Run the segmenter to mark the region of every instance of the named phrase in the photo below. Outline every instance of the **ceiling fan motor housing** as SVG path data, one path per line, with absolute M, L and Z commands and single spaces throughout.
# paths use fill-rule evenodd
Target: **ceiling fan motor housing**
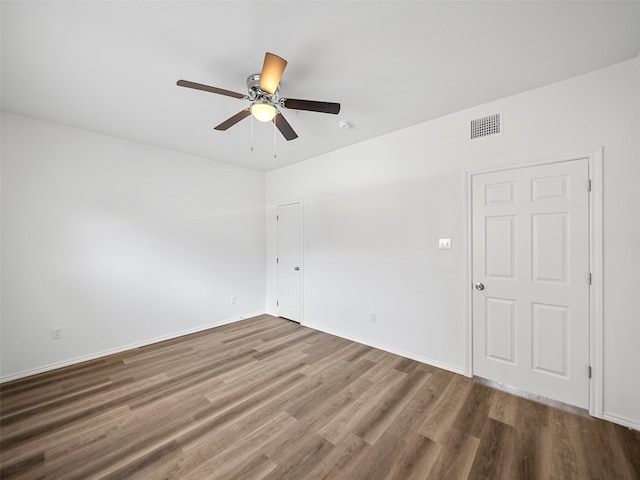
M 279 85 L 275 90 L 274 94 L 270 94 L 266 92 L 260 88 L 260 83 L 261 73 L 256 73 L 251 75 L 246 79 L 246 83 L 248 90 L 248 95 L 250 100 L 266 100 L 273 104 L 276 104 L 278 100 L 279 90 Z

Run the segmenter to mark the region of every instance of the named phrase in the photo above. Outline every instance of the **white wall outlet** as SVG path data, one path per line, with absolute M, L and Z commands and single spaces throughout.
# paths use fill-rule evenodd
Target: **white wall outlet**
M 440 238 L 439 241 L 439 249 L 451 249 L 451 238 Z
M 52 330 L 52 339 L 59 339 L 63 337 L 63 328 L 61 327 L 54 327 Z
M 377 321 L 377 313 L 370 313 L 370 319 L 371 323 L 376 323 Z
M 236 296 L 231 296 L 230 298 L 230 302 L 231 304 L 235 304 L 237 303 L 237 299 Z

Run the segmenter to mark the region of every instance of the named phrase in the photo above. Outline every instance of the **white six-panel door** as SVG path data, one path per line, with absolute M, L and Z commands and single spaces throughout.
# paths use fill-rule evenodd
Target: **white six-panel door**
M 552 164 L 521 168 L 472 176 L 472 277 L 474 284 L 472 305 L 473 325 L 473 373 L 478 376 L 584 408 L 589 407 L 589 237 L 588 160 L 583 159 Z
M 302 207 L 300 203 L 277 206 L 277 290 L 278 294 L 277 303 L 279 316 L 300 323 L 302 318 L 301 310 L 302 294 L 301 282 L 302 254 Z

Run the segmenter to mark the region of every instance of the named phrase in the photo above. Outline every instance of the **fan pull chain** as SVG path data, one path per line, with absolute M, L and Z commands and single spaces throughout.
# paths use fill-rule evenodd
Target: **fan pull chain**
M 276 127 L 275 118 L 273 121 L 273 131 L 274 149 L 274 153 L 273 158 L 277 158 L 276 147 L 276 136 L 277 138 L 276 131 Z
M 252 114 L 250 120 L 251 130 L 250 144 L 250 149 L 253 153 L 254 149 L 254 119 Z

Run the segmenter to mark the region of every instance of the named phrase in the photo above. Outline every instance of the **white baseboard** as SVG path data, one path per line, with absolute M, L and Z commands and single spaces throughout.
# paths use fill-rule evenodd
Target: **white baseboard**
M 333 335 L 362 344 L 416 361 L 462 375 L 466 375 L 464 368 L 457 367 L 450 365 L 425 357 L 406 352 L 389 346 L 377 344 L 364 339 L 342 333 L 331 329 L 305 322 L 302 325 L 309 328 Z
M 211 324 L 201 326 L 191 329 L 170 334 L 119 347 L 98 352 L 31 369 L 1 377 L 0 383 L 11 381 L 64 367 L 73 365 L 130 350 L 191 334 L 232 323 L 253 317 L 265 314 L 265 312 L 261 311 L 227 319 Z
M 614 414 L 604 413 L 602 417 L 604 419 L 620 425 L 640 431 L 640 422 L 636 421 Z

